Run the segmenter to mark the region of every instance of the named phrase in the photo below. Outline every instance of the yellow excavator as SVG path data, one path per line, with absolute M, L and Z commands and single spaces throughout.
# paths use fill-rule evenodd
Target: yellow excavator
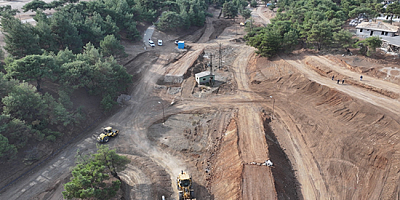
M 186 173 L 182 170 L 178 177 L 177 178 L 177 188 L 179 192 L 179 200 L 196 200 L 194 197 L 194 191 L 192 188 L 192 180 L 189 174 Z
M 120 130 L 113 130 L 112 127 L 106 127 L 102 133 L 97 137 L 98 142 L 102 143 L 106 143 L 108 142 L 110 137 L 116 137 L 118 135 L 119 131 Z

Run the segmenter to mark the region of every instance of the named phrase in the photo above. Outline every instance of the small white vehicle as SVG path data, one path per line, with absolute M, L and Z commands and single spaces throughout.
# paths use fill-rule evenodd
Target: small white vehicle
M 158 46 L 162 46 L 163 44 L 162 45 L 162 40 L 158 40 Z
M 151 47 L 155 47 L 155 43 L 151 40 L 149 40 L 149 44 Z

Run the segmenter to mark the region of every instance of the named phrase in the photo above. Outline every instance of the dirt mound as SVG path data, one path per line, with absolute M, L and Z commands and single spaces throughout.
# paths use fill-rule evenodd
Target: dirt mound
M 261 81 L 271 79 L 278 77 L 280 77 L 292 74 L 297 72 L 297 70 L 291 65 L 278 56 L 270 60 L 270 59 L 263 57 L 255 56 L 250 60 L 250 64 L 249 70 L 250 74 L 250 78 L 253 82 L 254 80 Z
M 396 149 L 399 149 L 399 143 L 398 130 L 400 129 L 399 118 L 374 106 L 327 87 L 308 80 L 303 75 L 295 74 L 294 75 L 284 76 L 279 79 L 269 79 L 251 87 L 256 91 L 268 98 L 267 94 L 262 94 L 266 89 L 275 94 L 274 97 L 280 99 L 276 104 L 291 116 L 307 146 L 311 153 L 306 159 L 311 159 L 316 163 L 324 181 L 325 187 L 332 198 L 347 199 L 392 199 L 398 192 L 398 180 L 400 176 L 397 172 L 400 165 L 400 155 Z M 279 143 L 280 134 L 284 133 L 276 133 Z
M 226 131 L 222 137 L 222 140 L 220 145 L 216 156 L 212 160 L 214 170 L 212 170 L 210 184 L 211 191 L 214 196 L 216 200 L 221 199 L 221 200 L 230 199 L 241 199 L 242 194 L 241 185 L 243 165 L 238 147 L 238 139 L 237 126 L 236 121 L 232 119 Z
M 373 91 L 391 98 L 395 99 L 399 98 L 399 94 L 380 88 L 374 87 L 370 85 L 364 84 L 363 82 L 355 81 L 354 79 L 331 70 L 329 67 L 310 57 L 308 57 L 304 59 L 305 64 L 322 76 L 329 77 L 334 76 L 336 81 L 336 79 L 341 80 L 345 79 L 347 84 L 355 85 L 359 87 L 364 88 L 368 90 Z M 360 68 L 354 67 L 344 62 L 339 62 L 344 66 L 345 66 L 351 70 L 353 71 L 357 71 L 360 73 L 364 73 L 376 71 L 374 68 L 365 68 L 361 70 Z

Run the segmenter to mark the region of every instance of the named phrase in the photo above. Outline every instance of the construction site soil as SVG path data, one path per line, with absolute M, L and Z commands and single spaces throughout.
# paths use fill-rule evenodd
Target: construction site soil
M 29 173 L 1 191 L 0 199 L 62 199 L 63 184 L 70 179 L 70 167 L 74 165 L 74 157 L 78 149 L 87 154 L 96 150 L 95 134 L 101 127 L 110 125 L 120 130 L 120 135 L 109 142 L 109 146 L 132 161 L 125 170 L 119 173 L 124 185 L 117 199 L 160 199 L 164 196 L 168 199 L 179 199 L 175 180 L 181 170 L 188 172 L 193 180 L 194 196 L 199 200 L 255 199 L 399 199 L 400 189 L 399 175 L 400 159 L 399 145 L 400 115 L 400 68 L 395 57 L 385 56 L 385 60 L 373 59 L 357 56 L 342 56 L 342 53 L 322 55 L 315 52 L 301 50 L 288 55 L 283 54 L 271 59 L 260 57 L 254 53 L 255 49 L 243 43 L 244 27 L 238 26 L 243 20 L 218 19 L 220 10 L 210 8 L 209 12 L 213 13 L 215 17 L 209 17 L 204 28 L 194 30 L 188 35 L 176 35 L 155 31 L 152 38 L 163 38 L 165 46 L 143 48 L 147 44 L 123 42 L 129 56 L 120 61 L 134 77 L 134 82 L 127 93 L 131 98 L 121 103 L 120 108 L 97 123 L 73 143 Z M 207 66 L 211 60 L 216 81 L 213 86 L 200 86 L 195 81 L 194 74 L 211 69 Z M 255 24 L 266 25 L 275 13 L 261 6 L 251 10 Z M 185 41 L 189 47 L 184 51 L 178 50 L 173 42 L 177 38 Z M 91 106 L 90 98 L 76 95 L 81 104 Z M 272 162 L 272 166 L 267 166 L 268 160 Z M 2 187 L 9 182 L 2 182 Z M 359 75 L 365 77 L 360 81 Z

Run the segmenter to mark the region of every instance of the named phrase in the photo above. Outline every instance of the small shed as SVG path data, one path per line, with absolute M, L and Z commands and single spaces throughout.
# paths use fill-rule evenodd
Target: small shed
M 211 72 L 209 71 L 205 71 L 203 72 L 202 72 L 195 74 L 195 78 L 197 83 L 200 85 L 210 84 L 214 83 L 215 79 L 215 75 L 211 74 Z
M 178 49 L 184 49 L 185 45 L 184 41 L 179 41 L 178 44 Z
M 373 36 L 388 36 L 393 37 L 398 30 L 399 27 L 385 23 L 381 22 L 362 22 L 356 26 L 357 32 L 358 35 Z

